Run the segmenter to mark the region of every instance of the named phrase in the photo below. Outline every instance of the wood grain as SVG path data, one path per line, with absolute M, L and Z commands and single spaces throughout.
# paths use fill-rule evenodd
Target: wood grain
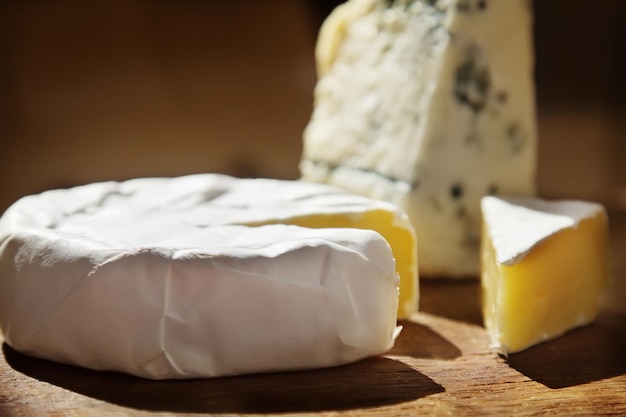
M 490 351 L 488 337 L 480 322 L 479 289 L 477 281 L 426 281 L 421 283 L 421 311 L 410 319 L 402 322 L 404 328 L 394 347 L 388 354 L 345 366 L 321 370 L 253 375 L 206 380 L 168 381 L 150 381 L 115 373 L 97 372 L 24 356 L 3 343 L 0 359 L 0 417 L 123 416 L 260 415 L 275 414 L 315 416 L 338 414 L 360 416 L 431 415 L 513 415 L 527 416 L 551 414 L 566 415 L 626 415 L 626 314 L 622 308 L 626 299 L 626 261 L 615 256 L 614 286 L 601 317 L 591 325 L 576 329 L 557 339 L 504 358 Z M 622 253 L 626 247 L 626 213 L 612 213 L 613 253 Z

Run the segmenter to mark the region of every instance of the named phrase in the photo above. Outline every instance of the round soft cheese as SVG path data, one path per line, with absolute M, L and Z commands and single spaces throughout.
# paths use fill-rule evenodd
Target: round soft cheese
M 204 174 L 177 178 L 155 178 L 93 184 L 24 197 L 11 206 L 0 219 L 0 328 L 7 344 L 25 354 L 93 369 L 117 371 L 153 379 L 212 377 L 250 373 L 336 366 L 390 350 L 397 332 L 398 279 L 390 246 L 378 232 L 351 228 L 310 228 L 276 223 L 282 218 L 350 206 L 351 196 L 332 189 L 294 181 L 246 180 L 219 175 Z

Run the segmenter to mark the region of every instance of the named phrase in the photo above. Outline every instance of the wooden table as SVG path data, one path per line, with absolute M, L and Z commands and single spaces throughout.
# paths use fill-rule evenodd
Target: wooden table
M 399 415 L 578 415 L 626 415 L 626 291 L 626 260 L 619 254 L 626 252 L 626 213 L 611 213 L 612 234 L 615 263 L 615 280 L 603 314 L 594 324 L 572 331 L 560 338 L 504 358 L 490 351 L 488 337 L 481 324 L 477 281 L 465 282 L 431 281 L 422 283 L 421 311 L 403 324 L 404 328 L 393 350 L 386 355 L 346 366 L 314 371 L 256 375 L 207 380 L 171 381 L 150 381 L 120 374 L 91 371 L 31 358 L 20 354 L 3 343 L 0 359 L 0 417 L 55 416 L 129 416 L 252 415 L 256 414 L 392 416 Z

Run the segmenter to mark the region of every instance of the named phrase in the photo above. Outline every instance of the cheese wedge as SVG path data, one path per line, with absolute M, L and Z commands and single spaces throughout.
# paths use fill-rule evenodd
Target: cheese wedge
M 208 377 L 333 366 L 380 354 L 391 348 L 397 334 L 398 278 L 394 256 L 388 242 L 379 233 L 365 227 L 377 223 L 396 245 L 404 245 L 409 254 L 414 248 L 414 233 L 403 213 L 392 206 L 352 195 L 328 186 L 288 181 L 238 179 L 221 175 L 204 174 L 177 178 L 151 178 L 92 184 L 25 197 L 13 204 L 0 219 L 0 328 L 8 345 L 25 354 L 99 370 L 114 370 L 152 379 Z M 334 228 L 345 224 L 362 228 Z M 297 222 L 320 228 L 296 226 Z
M 303 179 L 337 185 L 352 192 L 395 203 L 407 212 L 417 231 L 419 251 L 419 272 L 422 277 L 475 277 L 479 274 L 480 198 L 487 194 L 532 196 L 535 192 L 536 144 L 536 127 L 533 84 L 532 15 L 529 0 L 350 0 L 337 8 L 326 20 L 320 32 L 316 49 L 319 79 L 315 89 L 314 111 L 304 133 L 304 144 L 300 168 Z
M 523 350 L 533 345 L 556 337 L 575 327 L 590 323 L 597 317 L 609 277 L 609 243 L 608 220 L 605 209 L 600 204 L 578 201 L 550 201 L 535 199 L 485 197 L 482 201 L 482 210 L 484 217 L 482 247 L 482 286 L 484 323 L 491 337 L 493 348 L 505 355 Z

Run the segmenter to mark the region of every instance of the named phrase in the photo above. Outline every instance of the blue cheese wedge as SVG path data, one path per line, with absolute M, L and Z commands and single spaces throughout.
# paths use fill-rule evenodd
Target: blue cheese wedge
M 177 178 L 151 178 L 92 184 L 25 197 L 13 204 L 0 219 L 0 328 L 7 343 L 24 354 L 98 370 L 120 371 L 151 379 L 208 377 L 332 366 L 351 362 L 390 350 L 397 334 L 398 278 L 393 251 L 379 232 L 365 228 L 321 227 L 324 221 L 351 224 L 370 215 L 388 215 L 387 228 L 406 230 L 410 238 L 415 236 L 403 214 L 390 205 L 384 205 L 325 186 L 294 181 L 246 180 L 219 175 L 204 174 Z M 317 223 L 317 228 L 296 225 L 300 221 Z
M 558 337 L 572 328 L 590 323 L 598 316 L 601 304 L 609 279 L 609 241 L 608 218 L 604 207 L 597 203 L 581 201 L 550 201 L 534 198 L 507 198 L 485 197 L 482 201 L 482 210 L 484 214 L 484 230 L 482 242 L 482 295 L 484 320 L 495 350 L 505 355 L 523 350 L 538 343 Z
M 529 196 L 535 193 L 536 147 L 536 129 L 533 80 L 532 13 L 529 0 L 349 0 L 332 13 L 322 27 L 316 48 L 319 78 L 315 91 L 314 111 L 304 133 L 304 145 L 300 167 L 303 179 L 337 185 L 345 189 L 371 197 L 396 203 L 407 212 L 417 231 L 420 276 L 475 277 L 479 273 L 480 197 L 490 194 Z

